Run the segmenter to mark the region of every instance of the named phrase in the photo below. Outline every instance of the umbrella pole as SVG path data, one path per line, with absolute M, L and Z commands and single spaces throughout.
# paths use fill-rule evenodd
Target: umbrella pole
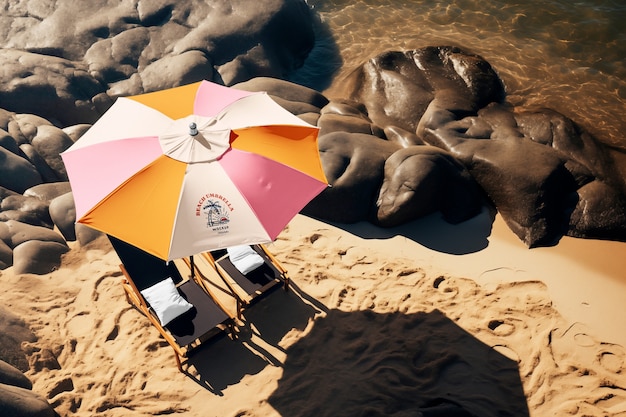
M 192 255 L 190 256 L 191 274 L 191 278 L 193 279 L 195 275 L 194 260 L 194 256 Z

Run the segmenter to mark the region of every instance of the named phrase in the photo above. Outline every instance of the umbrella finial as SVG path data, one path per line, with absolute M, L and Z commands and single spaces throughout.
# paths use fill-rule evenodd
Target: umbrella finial
M 192 136 L 196 136 L 198 133 L 197 127 L 196 123 L 192 122 L 189 125 L 189 134 Z

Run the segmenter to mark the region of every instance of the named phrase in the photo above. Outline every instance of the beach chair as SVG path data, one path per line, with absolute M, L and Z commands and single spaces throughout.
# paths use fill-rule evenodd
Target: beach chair
M 215 297 L 210 294 L 204 286 L 200 285 L 197 278 L 191 276 L 191 271 L 182 260 L 166 262 L 119 239 L 109 236 L 112 245 L 121 261 L 120 268 L 125 276 L 122 283 L 128 302 L 146 316 L 174 351 L 178 368 L 182 373 L 184 364 L 193 351 L 210 339 L 225 332 L 233 337 L 233 318 Z
M 215 283 L 215 277 L 219 277 L 226 287 L 237 300 L 237 317 L 241 319 L 243 309 L 257 301 L 274 289 L 282 287 L 287 291 L 291 280 L 286 270 L 263 244 L 249 246 L 245 245 L 218 251 L 201 253 L 194 263 L 197 273 L 208 281 Z

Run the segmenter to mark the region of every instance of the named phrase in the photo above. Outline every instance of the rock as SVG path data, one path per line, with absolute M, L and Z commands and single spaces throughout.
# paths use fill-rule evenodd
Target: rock
M 20 19 L 17 25 L 15 16 L 32 16 L 34 8 L 28 0 L 14 0 L 10 14 L 0 16 L 0 26 L 6 29 L 0 34 L 0 63 L 4 69 L 0 79 L 0 102 L 12 112 L 36 113 L 65 126 L 78 123 L 93 123 L 111 104 L 114 97 L 132 95 L 206 79 L 213 80 L 229 85 L 261 75 L 276 78 L 283 78 L 302 65 L 314 43 L 313 17 L 306 2 L 289 0 L 267 0 L 257 4 L 244 1 L 220 2 L 208 4 L 191 1 L 136 3 L 126 1 L 103 7 L 101 3 L 84 2 L 79 4 L 71 0 L 60 0 L 53 3 L 41 2 L 35 17 Z
M 504 90 L 501 80 L 486 61 L 479 56 L 455 47 L 445 46 L 436 46 L 401 52 L 392 51 L 384 53 L 367 61 L 356 69 L 343 80 L 340 89 L 327 94 L 361 103 L 366 107 L 369 118 L 376 124 L 383 127 L 395 126 L 414 133 L 432 101 L 446 102 L 445 107 L 463 113 L 474 112 L 491 102 L 500 102 L 504 97 Z
M 23 153 L 16 141 L 6 130 L 0 129 L 0 146 L 10 152 L 19 156 Z
M 482 197 L 480 189 L 465 168 L 447 152 L 431 146 L 412 146 L 397 151 L 385 161 L 385 177 L 377 203 L 378 208 L 377 221 L 381 226 L 390 227 L 400 225 L 430 214 L 436 211 L 441 211 L 445 220 L 454 224 L 470 219 L 479 213 L 482 207 Z
M 0 240 L 0 270 L 2 270 L 12 266 L 13 262 L 13 252 L 11 248 L 4 241 Z
M 27 189 L 34 186 L 42 183 L 42 178 L 34 166 L 25 159 L 12 153 L 1 147 L 0 148 L 0 186 L 21 194 Z
M 17 140 L 19 144 L 30 143 L 37 133 L 38 128 L 41 126 L 52 126 L 52 123 L 48 120 L 36 114 L 26 113 L 24 114 L 13 114 L 11 117 L 7 127 L 8 132 Z
M 426 143 L 415 134 L 396 126 L 389 126 L 384 129 L 384 133 L 387 138 L 390 142 L 394 142 L 405 148 L 410 146 L 417 145 L 425 145 Z
M 0 220 L 5 221 L 12 220 L 36 226 L 42 226 L 48 228 L 52 228 L 52 221 L 49 214 L 49 202 L 40 200 L 39 198 L 20 195 L 14 195 L 4 198 L 0 204 Z
M 6 198 L 12 196 L 19 196 L 23 195 L 21 194 L 0 186 L 0 203 Z
M 48 241 L 30 240 L 16 246 L 13 251 L 14 256 L 13 267 L 14 274 L 47 274 L 57 269 L 61 264 L 61 256 L 65 253 L 69 251 L 68 244 Z
M 461 162 L 492 201 L 511 230 L 530 247 L 553 245 L 565 234 L 626 241 L 626 217 L 623 213 L 626 185 L 609 158 L 607 149 L 569 119 L 555 111 L 547 109 L 530 110 L 515 108 L 504 103 L 505 94 L 501 81 L 489 64 L 480 57 L 458 48 L 442 46 L 402 52 L 388 52 L 375 57 L 349 74 L 339 90 L 329 93 L 363 105 L 365 109 L 359 112 L 367 115 L 374 125 L 381 126 L 388 140 L 406 148 L 422 142 L 444 149 Z M 405 173 L 387 183 L 379 198 L 382 218 L 394 212 L 399 194 L 386 195 L 390 190 L 413 186 L 418 188 L 420 170 L 414 167 L 416 178 Z M 334 129 L 347 127 L 325 122 L 323 112 L 319 124 Z M 423 202 L 419 209 L 425 211 L 438 206 L 436 202 Z M 434 192 L 426 192 L 433 198 L 438 198 Z M 391 160 L 390 167 L 400 168 Z
M 10 247 L 15 248 L 23 243 L 33 240 L 45 242 L 49 242 L 58 243 L 62 245 L 66 245 L 66 243 L 62 236 L 53 230 L 43 227 L 30 225 L 19 222 L 13 220 L 5 221 L 9 233 L 10 239 L 8 243 Z
M 85 246 L 104 235 L 103 233 L 91 228 L 88 226 L 79 223 L 75 225 L 76 237 L 77 240 L 81 246 Z
M 322 165 L 327 178 L 332 187 L 325 190 L 304 208 L 303 213 L 309 215 L 333 221 L 348 223 L 376 219 L 376 201 L 383 179 L 383 167 L 386 159 L 399 149 L 398 145 L 369 135 L 354 133 L 333 132 L 319 137 L 319 145 Z
M 186 51 L 179 55 L 174 55 L 166 56 L 148 65 L 141 74 L 141 78 L 144 92 L 150 92 L 192 83 L 201 80 L 214 78 L 212 62 L 208 56 L 202 51 Z
M 593 181 L 578 189 L 578 201 L 575 208 L 570 217 L 568 235 L 578 237 L 624 241 L 626 234 L 626 197 L 615 188 L 601 181 Z
M 64 164 L 61 158 L 60 153 L 64 151 L 74 143 L 61 129 L 53 126 L 40 126 L 36 134 L 31 143 L 41 157 L 45 160 L 47 164 L 55 173 L 59 181 L 67 181 L 68 179 Z
M 320 129 L 320 136 L 327 133 L 339 131 L 351 133 L 361 133 L 374 135 L 380 138 L 386 139 L 384 131 L 374 124 L 365 113 L 361 113 L 357 108 L 345 103 L 331 102 L 321 110 L 321 115 L 318 121 L 318 126 Z
M 93 125 L 89 124 L 76 124 L 78 125 L 74 125 L 66 127 L 62 129 L 69 138 L 74 142 L 75 142 Z
M 279 97 L 283 100 L 294 102 L 306 103 L 318 109 L 325 107 L 330 102 L 324 95 L 310 88 L 306 87 L 287 81 L 279 79 L 266 77 L 255 77 L 245 82 L 241 82 L 231 87 L 245 91 L 258 92 L 264 91 L 271 95 Z
M 24 375 L 21 371 L 9 364 L 5 362 L 0 360 L 0 384 L 4 384 L 23 388 L 28 390 L 32 389 L 32 383 L 29 378 Z
M 69 181 L 62 181 L 64 182 L 59 182 L 42 184 L 32 187 L 26 190 L 23 194 L 24 196 L 29 197 L 29 196 L 34 197 L 42 201 L 50 201 L 71 191 L 71 187 Z
M 11 234 L 8 227 L 5 222 L 0 222 L 0 240 L 8 244 L 9 243 L 11 242 Z
M 59 417 L 49 403 L 44 398 L 30 390 L 5 384 L 0 384 L 0 414 L 4 416 L 35 417 Z
M 74 201 L 72 192 L 69 192 L 53 199 L 50 203 L 49 210 L 50 216 L 53 222 L 57 227 L 67 242 L 68 241 L 76 241 L 76 230 L 75 225 L 76 217 L 76 213 Z
M 89 74 L 87 67 L 82 63 L 55 56 L 34 53 L 13 49 L 2 49 L 0 55 L 0 64 L 3 69 L 3 75 L 0 79 L 0 100 L 5 108 L 17 113 L 35 113 L 47 119 L 57 121 L 61 124 L 66 125 L 80 123 L 92 123 L 97 120 L 103 110 L 94 99 L 99 94 L 105 91 L 103 85 Z M 67 29 L 67 21 L 62 26 Z M 47 30 L 54 30 L 49 26 Z M 28 48 L 32 50 L 37 48 Z
M 38 154 L 36 148 L 29 143 L 23 144 L 19 147 L 21 153 L 35 168 L 40 175 L 43 182 L 54 182 L 59 181 L 59 178 L 52 168 L 50 167 L 42 156 Z

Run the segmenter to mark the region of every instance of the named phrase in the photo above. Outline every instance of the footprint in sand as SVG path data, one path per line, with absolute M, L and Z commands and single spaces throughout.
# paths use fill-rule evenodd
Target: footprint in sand
M 512 323 L 508 323 L 504 321 L 500 320 L 492 320 L 488 322 L 488 327 L 496 336 L 508 336 L 514 333 L 516 327 Z
M 494 355 L 501 355 L 518 363 L 522 362 L 520 357 L 514 350 L 509 347 L 505 345 L 497 345 L 493 346 Z
M 442 276 L 440 276 L 435 279 L 433 283 L 433 287 L 439 290 L 439 293 L 443 294 L 447 298 L 455 298 L 459 293 L 459 289 L 452 281 L 447 279 Z
M 598 356 L 599 356 L 599 361 L 602 367 L 607 370 L 614 373 L 619 374 L 623 373 L 626 368 L 624 349 L 620 346 L 616 345 L 609 345 L 606 350 L 601 351 Z M 608 348 L 613 348 L 610 352 Z
M 68 320 L 66 324 L 66 328 L 68 332 L 74 337 L 82 335 L 86 335 L 93 332 L 99 326 L 98 322 L 94 320 L 90 313 L 86 311 L 83 311 L 76 314 Z

